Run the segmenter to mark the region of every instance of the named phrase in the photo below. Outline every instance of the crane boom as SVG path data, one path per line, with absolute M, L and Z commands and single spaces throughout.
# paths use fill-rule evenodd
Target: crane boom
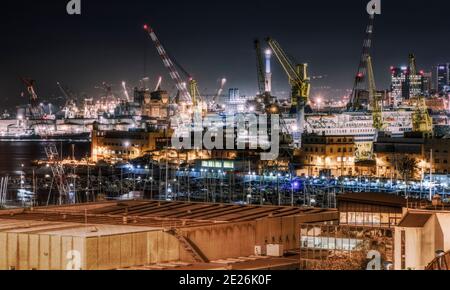
M 310 80 L 307 74 L 307 64 L 302 64 L 294 65 L 287 55 L 281 47 L 278 42 L 268 37 L 267 41 L 270 47 L 289 78 L 289 81 L 292 87 L 292 105 L 296 106 L 300 103 L 306 105 L 309 100 L 310 88 Z
M 297 120 L 297 127 L 294 131 L 294 137 L 296 146 L 301 147 L 301 139 L 304 131 L 305 123 L 305 107 L 309 101 L 310 89 L 310 79 L 307 72 L 308 64 L 300 64 L 294 65 L 277 41 L 267 37 L 267 42 L 287 75 L 292 89 L 291 100 L 293 112 L 296 114 Z M 297 133 L 300 136 L 296 136 Z
M 148 25 L 144 25 L 144 30 L 147 31 L 150 37 L 154 43 L 156 47 L 158 53 L 162 60 L 164 65 L 169 72 L 171 78 L 174 82 L 178 91 L 180 92 L 180 96 L 183 101 L 191 103 L 192 102 L 192 98 L 188 89 L 185 82 L 184 82 L 174 64 L 174 63 L 168 55 L 165 49 L 159 40 L 156 34 L 152 28 Z

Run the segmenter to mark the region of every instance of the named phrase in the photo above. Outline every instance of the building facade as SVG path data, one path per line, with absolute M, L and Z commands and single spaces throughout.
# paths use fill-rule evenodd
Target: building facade
M 409 71 L 408 67 L 391 67 L 391 90 L 392 98 L 394 103 L 394 107 L 398 106 L 407 101 L 419 95 L 429 95 L 430 91 L 429 86 L 429 73 L 427 76 L 424 71 L 420 71 L 418 75 L 411 75 Z
M 328 136 L 313 134 L 305 134 L 303 138 L 303 149 L 299 157 L 300 159 L 300 165 L 301 169 L 297 172 L 301 175 L 314 176 L 351 176 L 355 174 L 355 153 L 356 147 L 354 137 L 350 136 Z
M 447 175 L 450 171 L 450 139 L 432 139 L 410 138 L 398 138 L 380 137 L 374 146 L 374 151 L 376 156 L 377 170 L 377 176 L 387 178 L 398 178 L 403 179 L 405 175 L 406 171 L 410 171 L 408 178 L 420 180 L 423 179 L 424 175 L 429 174 L 431 166 L 433 169 L 433 174 L 438 174 Z M 410 170 L 403 168 L 402 163 L 407 159 L 415 160 L 414 168 Z M 432 159 L 429 158 L 432 154 Z
M 444 63 L 446 64 L 441 64 L 437 65 L 436 70 L 436 79 L 435 77 L 436 85 L 436 89 L 438 93 L 444 93 L 448 86 L 449 86 L 450 80 L 450 63 Z
M 143 129 L 124 131 L 102 131 L 95 127 L 92 134 L 91 157 L 94 162 L 97 162 L 101 160 L 116 161 L 128 161 L 139 157 L 148 152 L 162 149 L 170 136 L 170 132 L 163 130 L 155 130 Z

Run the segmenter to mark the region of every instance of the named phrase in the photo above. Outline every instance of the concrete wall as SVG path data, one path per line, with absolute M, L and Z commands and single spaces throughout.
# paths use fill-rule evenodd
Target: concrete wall
M 338 212 L 323 214 L 262 219 L 256 221 L 217 225 L 195 228 L 189 228 L 181 230 L 181 233 L 197 246 L 206 257 L 211 261 L 222 259 L 250 256 L 255 254 L 255 246 L 261 246 L 274 243 L 279 244 L 283 244 L 285 250 L 293 250 L 299 248 L 300 224 L 319 222 L 326 220 L 338 220 Z
M 159 231 L 150 232 L 129 234 L 112 236 L 90 238 L 86 239 L 86 262 L 87 270 L 103 270 L 132 267 L 158 263 L 181 261 L 181 255 L 188 256 L 184 249 L 182 249 L 178 240 L 172 235 Z
M 105 270 L 150 264 L 176 261 L 180 261 L 183 254 L 184 261 L 191 261 L 190 257 L 180 245 L 176 238 L 166 233 L 159 231 L 86 238 L 81 237 L 57 236 L 28 234 L 0 233 L 0 270 L 8 270 L 12 269 L 21 270 L 65 270 L 70 269 Z M 76 259 L 78 255 L 80 257 L 79 264 Z
M 21 270 L 56 270 L 67 269 L 68 265 L 72 268 L 83 268 L 83 264 L 77 265 L 73 263 L 73 253 L 78 252 L 81 256 L 85 256 L 85 247 L 84 238 L 57 236 L 26 234 L 6 233 L 0 233 L 0 270 L 8 270 L 12 269 Z

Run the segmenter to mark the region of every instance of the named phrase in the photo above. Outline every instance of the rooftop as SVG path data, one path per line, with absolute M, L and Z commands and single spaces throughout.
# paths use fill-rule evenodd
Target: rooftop
M 96 225 L 126 225 L 138 227 L 147 227 L 147 229 L 164 228 L 180 228 L 204 226 L 225 223 L 253 221 L 268 218 L 295 216 L 302 216 L 327 214 L 336 215 L 336 210 L 310 208 L 267 206 L 256 206 L 225 204 L 191 203 L 181 202 L 153 201 L 113 201 L 111 202 L 93 203 L 69 206 L 43 207 L 27 210 L 21 209 L 0 211 L 0 220 L 29 221 L 49 222 L 54 223 L 68 223 Z
M 337 197 L 338 202 L 343 202 L 341 201 L 367 204 L 384 206 L 397 207 L 402 208 L 407 206 L 407 198 L 390 194 L 380 193 L 347 193 Z

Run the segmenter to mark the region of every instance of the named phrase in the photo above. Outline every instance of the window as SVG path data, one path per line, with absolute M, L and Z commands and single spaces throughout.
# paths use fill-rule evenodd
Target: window
M 224 169 L 233 169 L 234 167 L 234 163 L 230 161 L 224 161 L 223 166 Z

